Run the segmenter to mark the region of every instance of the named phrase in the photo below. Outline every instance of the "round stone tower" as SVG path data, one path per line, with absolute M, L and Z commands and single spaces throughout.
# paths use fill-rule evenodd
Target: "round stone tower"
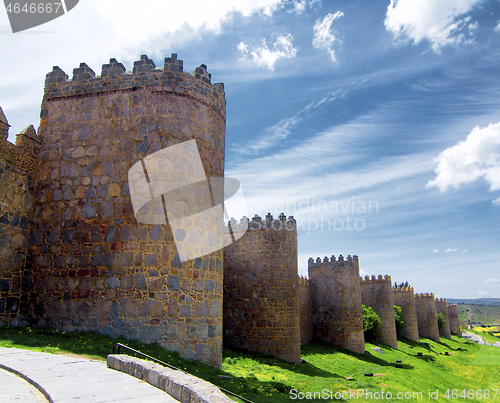
M 315 262 L 311 257 L 308 262 L 308 267 L 313 317 L 314 338 L 319 341 L 329 343 L 355 352 L 364 354 L 365 350 L 362 315 L 361 288 L 359 276 L 359 261 L 357 256 L 347 256 L 346 261 L 341 254 L 337 260 L 334 255 L 330 259 L 326 257 L 322 260 L 318 257 Z
M 238 240 L 224 249 L 224 344 L 257 352 L 274 355 L 287 361 L 300 362 L 300 334 L 297 251 L 297 238 L 296 223 L 292 216 L 287 219 L 283 213 L 275 221 L 269 213 L 264 220 L 256 216 L 248 223 L 245 217 L 238 225 L 235 220 L 231 222 L 231 229 L 238 229 L 239 224 L 245 228 L 248 224 L 248 231 Z
M 160 69 L 144 54 L 130 73 L 115 59 L 104 65 L 100 76 L 84 63 L 74 69 L 72 80 L 57 66 L 46 77 L 39 134 L 42 138 L 40 175 L 36 190 L 34 220 L 35 230 L 30 234 L 31 260 L 27 265 L 22 308 L 36 324 L 67 331 L 96 331 L 112 336 L 122 336 L 160 344 L 169 350 L 179 351 L 182 356 L 221 367 L 223 250 L 184 258 L 178 246 L 184 241 L 197 245 L 197 251 L 214 250 L 213 243 L 218 234 L 203 224 L 207 218 L 202 212 L 184 211 L 191 223 L 191 231 L 175 227 L 168 212 L 167 191 L 186 184 L 193 184 L 224 175 L 225 99 L 223 83 L 211 84 L 211 76 L 203 63 L 190 74 L 183 71 L 183 62 L 173 53 Z M 163 202 L 159 221 L 145 219 L 137 199 L 138 187 L 131 184 L 134 173 L 141 177 L 152 198 Z M 212 204 L 219 204 L 224 196 L 222 187 L 212 186 L 209 198 Z

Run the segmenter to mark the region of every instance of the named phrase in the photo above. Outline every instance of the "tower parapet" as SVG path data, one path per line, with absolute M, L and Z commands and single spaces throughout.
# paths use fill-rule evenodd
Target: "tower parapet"
M 415 299 L 417 315 L 418 329 L 420 337 L 425 337 L 438 342 L 440 341 L 439 334 L 439 330 L 437 318 L 436 306 L 433 293 L 422 293 L 418 294 L 415 294 Z
M 438 313 L 442 313 L 445 321 L 443 328 L 439 330 L 440 335 L 449 339 L 451 339 L 451 333 L 450 322 L 447 303 L 445 298 L 436 298 L 435 302 L 436 308 L 436 312 Z
M 393 287 L 392 290 L 393 299 L 395 305 L 400 307 L 402 311 L 402 318 L 405 326 L 401 332 L 401 336 L 405 337 L 413 341 L 418 342 L 419 340 L 418 326 L 415 299 L 413 287 Z
M 283 213 L 276 221 L 269 213 L 263 220 L 256 215 L 249 224 L 249 230 L 239 239 L 224 248 L 224 341 L 226 345 L 272 355 L 288 361 L 300 362 L 300 341 L 299 287 L 297 257 L 297 229 L 289 230 L 282 223 L 291 223 L 295 221 L 292 216 L 287 220 Z M 238 223 L 232 219 L 230 225 L 233 229 Z M 240 223 L 247 224 L 246 217 Z
M 397 336 L 395 322 L 394 306 L 392 290 L 392 285 L 391 277 L 387 275 L 384 276 L 380 275 L 376 278 L 373 274 L 372 277 L 366 276 L 360 280 L 361 290 L 362 304 L 369 306 L 380 316 L 381 323 L 377 333 L 377 341 L 378 341 L 391 347 L 397 349 Z
M 458 315 L 458 309 L 456 304 L 449 304 L 448 307 L 448 314 L 450 322 L 450 331 L 452 335 L 459 335 L 461 334 L 460 329 L 460 325 Z
M 177 58 L 177 54 L 172 53 L 171 57 L 165 59 L 164 68 L 157 68 L 153 60 L 149 59 L 147 55 L 142 55 L 140 60 L 134 62 L 133 72 L 126 72 L 125 66 L 112 57 L 109 63 L 102 65 L 101 76 L 96 76 L 94 71 L 85 63 L 81 63 L 79 67 L 74 69 L 72 80 L 59 66 L 54 66 L 52 71 L 47 74 L 45 82 L 44 102 L 61 98 L 78 97 L 94 97 L 99 94 L 101 95 L 110 94 L 117 91 L 127 91 L 134 92 L 141 88 L 148 88 L 153 94 L 166 95 L 170 94 L 179 96 L 193 97 L 212 108 L 225 118 L 225 111 L 224 88 L 222 83 L 211 84 L 211 75 L 207 71 L 207 66 L 202 64 L 194 70 L 192 75 L 183 71 L 183 62 Z
M 365 353 L 361 301 L 361 288 L 359 278 L 359 264 L 357 256 L 349 256 L 345 259 L 341 254 L 337 260 L 334 255 L 330 259 L 326 256 L 322 261 L 318 256 L 316 260 L 309 258 L 308 265 L 313 315 L 314 338 L 358 353 Z

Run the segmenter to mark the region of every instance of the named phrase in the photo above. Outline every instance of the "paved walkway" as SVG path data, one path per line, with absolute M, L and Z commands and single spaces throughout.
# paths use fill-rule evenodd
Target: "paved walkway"
M 466 338 L 478 344 L 483 345 L 488 345 L 493 346 L 500 347 L 500 342 L 492 343 L 490 343 L 484 342 L 484 340 L 482 336 L 472 333 L 464 331 L 462 334 L 462 337 Z
M 50 401 L 55 403 L 72 402 L 92 403 L 97 402 L 152 403 L 174 403 L 178 401 L 159 389 L 127 374 L 108 368 L 104 361 L 98 361 L 10 348 L 0 348 L 0 368 L 19 374 L 24 378 L 37 386 Z M 0 402 L 48 402 L 35 389 L 32 385 L 27 384 L 23 379 L 6 371 L 0 370 Z

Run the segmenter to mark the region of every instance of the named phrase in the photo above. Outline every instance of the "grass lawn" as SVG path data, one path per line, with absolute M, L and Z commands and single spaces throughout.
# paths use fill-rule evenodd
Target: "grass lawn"
M 366 353 L 362 355 L 317 343 L 312 343 L 302 347 L 302 358 L 304 362 L 300 364 L 289 363 L 273 357 L 228 349 L 224 349 L 222 371 L 194 361 L 180 359 L 179 354 L 167 352 L 157 345 L 141 343 L 137 341 L 111 338 L 91 333 L 58 334 L 47 330 L 0 328 L 0 347 L 15 347 L 55 353 L 68 352 L 103 359 L 110 353 L 114 344 L 120 342 L 236 393 L 256 403 L 274 403 L 313 400 L 305 398 L 316 392 L 317 401 L 326 402 L 355 400 L 356 390 L 372 392 L 372 398 L 366 398 L 360 394 L 357 400 L 367 402 L 381 401 L 381 394 L 391 393 L 394 398 L 383 401 L 409 402 L 416 400 L 423 402 L 435 402 L 428 394 L 439 392 L 439 402 L 478 402 L 493 401 L 494 389 L 500 389 L 500 347 L 481 346 L 459 337 L 453 336 L 452 340 L 441 338 L 440 344 L 424 338 L 420 340 L 429 343 L 429 347 L 405 339 L 398 342 L 399 350 L 377 344 L 366 344 Z M 475 393 L 479 389 L 490 389 L 490 398 L 472 399 L 469 390 Z M 340 399 L 323 399 L 326 395 L 325 390 L 328 395 L 337 393 Z M 371 349 L 379 347 L 384 354 Z M 500 391 L 495 399 L 500 402 Z M 396 399 L 398 392 L 403 399 Z M 455 388 L 456 398 L 451 394 Z M 297 395 L 301 392 L 309 395 Z M 449 397 L 443 396 L 448 391 Z

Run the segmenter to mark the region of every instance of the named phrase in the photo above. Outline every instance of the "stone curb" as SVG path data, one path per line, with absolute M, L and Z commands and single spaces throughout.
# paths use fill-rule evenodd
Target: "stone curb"
M 53 403 L 52 399 L 44 388 L 38 383 L 21 372 L 17 370 L 2 364 L 0 364 L 0 369 L 2 369 L 18 376 L 30 384 L 35 388 L 46 398 L 49 403 Z
M 107 355 L 107 362 L 108 367 L 131 375 L 148 383 L 164 391 L 175 399 L 183 403 L 235 403 L 221 392 L 219 388 L 212 384 L 194 376 L 175 370 L 170 369 L 148 361 L 125 355 Z

